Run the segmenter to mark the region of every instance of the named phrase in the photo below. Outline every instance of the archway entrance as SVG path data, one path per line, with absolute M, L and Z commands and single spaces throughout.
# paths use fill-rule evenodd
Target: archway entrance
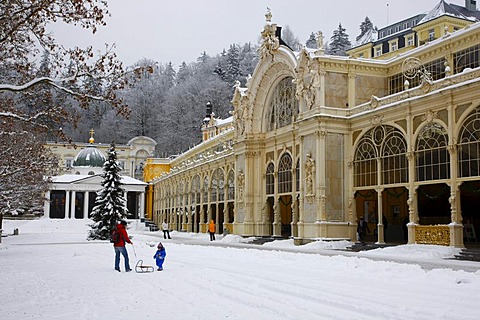
M 288 238 L 292 236 L 291 221 L 292 223 L 292 196 L 290 195 L 279 196 L 279 207 L 281 218 L 281 236 L 284 238 Z
M 451 221 L 451 213 L 450 204 L 448 200 L 450 196 L 450 187 L 445 184 L 432 184 L 430 185 L 422 185 L 417 189 L 418 211 L 419 221 L 420 225 L 435 225 L 439 224 L 444 225 L 448 225 Z
M 460 187 L 461 195 L 461 207 L 464 229 L 464 241 L 465 245 L 474 244 L 478 243 L 480 239 L 480 213 L 478 209 L 480 206 L 480 181 L 469 181 L 467 182 L 463 182 Z

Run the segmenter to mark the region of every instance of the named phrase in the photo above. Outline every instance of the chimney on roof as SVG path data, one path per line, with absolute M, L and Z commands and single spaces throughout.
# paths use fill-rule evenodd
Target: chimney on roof
M 465 0 L 465 8 L 469 11 L 476 11 L 476 0 Z
M 213 106 L 209 100 L 206 105 L 206 117 L 209 118 L 210 118 L 213 111 Z

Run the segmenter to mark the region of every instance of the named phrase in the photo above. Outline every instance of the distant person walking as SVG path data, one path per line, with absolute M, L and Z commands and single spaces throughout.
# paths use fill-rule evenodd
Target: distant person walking
M 153 258 L 156 259 L 157 271 L 162 271 L 163 269 L 163 264 L 165 260 L 166 255 L 166 251 L 165 248 L 161 242 L 160 242 L 157 247 L 157 250 Z
M 210 241 L 214 241 L 215 239 L 215 234 L 216 228 L 214 220 L 211 220 L 208 226 L 208 230 L 210 235 Z
M 363 216 L 359 218 L 359 221 L 357 227 L 358 240 L 360 241 L 362 245 L 365 245 L 365 237 L 367 233 L 369 230 L 367 222 L 364 220 Z
M 169 226 L 166 219 L 165 219 L 163 223 L 162 224 L 162 230 L 164 235 L 164 239 L 167 239 L 167 235 L 169 240 L 170 239 L 171 239 L 169 232 Z
M 129 273 L 132 269 L 130 268 L 129 261 L 128 253 L 125 246 L 125 243 L 129 243 L 133 245 L 127 233 L 126 228 L 127 222 L 122 220 L 116 227 L 116 232 L 118 233 L 118 237 L 114 243 L 115 259 L 115 270 L 121 273 L 120 266 L 120 254 L 122 254 L 124 258 L 125 262 L 125 271 Z

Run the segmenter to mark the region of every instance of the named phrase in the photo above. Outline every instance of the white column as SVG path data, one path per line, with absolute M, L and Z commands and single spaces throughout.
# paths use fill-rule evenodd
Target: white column
M 44 217 L 49 217 L 50 219 L 49 213 L 50 215 L 50 191 L 47 191 L 45 195 L 44 208 Z
M 144 209 L 145 201 L 145 192 L 141 192 L 140 194 L 139 205 L 139 218 L 144 218 L 145 216 L 145 207 Z
M 69 217 L 70 200 L 70 191 L 66 190 L 65 193 L 66 191 L 65 206 L 65 219 L 68 219 Z
M 87 191 L 85 191 L 84 196 L 84 202 L 83 213 L 83 217 L 84 219 L 88 219 L 88 213 L 89 197 L 89 192 Z
M 76 207 L 75 209 L 76 203 L 75 204 L 76 196 L 76 191 L 72 191 L 71 200 L 71 207 L 70 214 L 71 214 L 70 218 L 73 219 L 75 218 L 75 211 Z

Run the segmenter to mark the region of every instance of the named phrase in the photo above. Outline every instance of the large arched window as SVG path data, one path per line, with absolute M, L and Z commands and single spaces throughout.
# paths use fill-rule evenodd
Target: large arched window
M 377 184 L 377 180 L 376 176 L 377 170 L 377 151 L 374 144 L 367 133 L 361 140 L 355 152 L 354 165 L 354 173 L 355 187 L 359 187 L 375 185 Z
M 462 126 L 459 137 L 458 150 L 459 172 L 459 177 L 466 177 L 479 176 L 480 168 L 480 107 L 477 107 L 473 113 L 466 118 Z
M 275 129 L 284 127 L 292 123 L 298 114 L 298 103 L 295 97 L 295 87 L 292 77 L 287 77 L 280 81 L 276 86 L 271 96 L 266 121 L 267 127 L 267 131 L 271 131 Z
M 398 130 L 393 130 L 386 133 L 385 139 L 383 143 L 381 157 L 382 155 L 382 174 L 383 184 L 389 184 L 406 183 L 408 180 L 408 165 L 406 155 L 407 148 L 406 145 L 406 141 Z
M 450 176 L 450 165 L 449 154 L 447 149 L 448 137 L 447 133 L 444 127 L 436 123 L 431 123 L 423 127 L 418 137 L 416 145 L 416 181 L 424 181 L 444 179 L 448 179 Z
M 287 193 L 292 191 L 292 159 L 290 155 L 291 154 L 286 153 L 281 156 L 279 163 L 278 174 L 278 192 L 281 193 Z
M 274 165 L 273 163 L 269 163 L 267 167 L 266 174 L 266 193 L 267 195 L 271 195 L 274 194 Z
M 408 181 L 408 165 L 406 157 L 406 140 L 399 130 L 391 126 L 378 126 L 367 132 L 361 139 L 355 152 L 354 163 L 354 175 L 355 187 L 362 187 L 376 185 L 378 184 L 377 177 L 378 170 L 381 170 L 381 184 L 389 184 L 404 183 Z M 378 163 L 381 158 L 381 168 L 378 168 Z
M 192 183 L 192 187 L 191 185 L 192 192 L 194 195 L 193 201 L 197 204 L 200 204 L 200 189 L 201 191 L 200 183 L 200 179 L 199 175 L 197 175 L 193 178 Z

